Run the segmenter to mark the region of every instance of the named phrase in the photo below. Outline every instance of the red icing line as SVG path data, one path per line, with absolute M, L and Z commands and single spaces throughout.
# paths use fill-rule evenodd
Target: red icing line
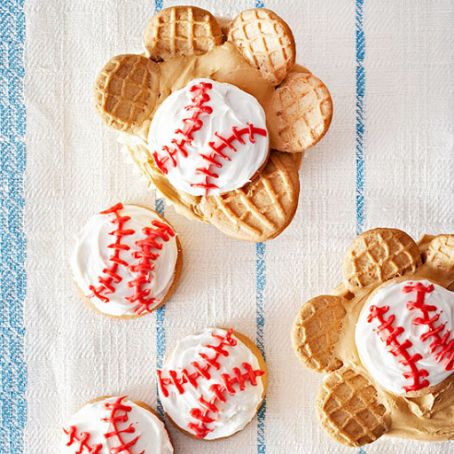
M 150 284 L 151 274 L 155 267 L 153 261 L 157 259 L 160 255 L 156 250 L 162 250 L 163 244 L 158 241 L 160 239 L 166 243 L 176 234 L 166 223 L 155 220 L 151 223 L 154 228 L 148 227 L 143 228 L 143 232 L 146 236 L 145 239 L 139 240 L 135 243 L 140 249 L 133 253 L 133 257 L 139 261 L 138 264 L 129 266 L 130 271 L 136 274 L 135 278 L 128 282 L 129 287 L 133 288 L 133 295 L 126 298 L 129 302 L 138 304 L 134 311 L 139 315 L 145 312 L 150 312 L 152 306 L 158 301 L 150 295 L 151 288 L 144 288 L 144 285 Z
M 115 284 L 122 281 L 122 277 L 117 273 L 120 266 L 128 267 L 135 276 L 128 284 L 132 291 L 132 295 L 125 298 L 128 302 L 136 304 L 134 311 L 139 315 L 145 312 L 150 312 L 157 300 L 149 295 L 152 289 L 143 287 L 151 282 L 151 273 L 155 267 L 154 262 L 160 255 L 157 251 L 161 250 L 164 245 L 157 240 L 168 242 L 176 233 L 166 224 L 157 220 L 152 221 L 152 227 L 146 227 L 142 229 L 145 238 L 135 243 L 139 250 L 132 253 L 133 257 L 138 260 L 137 264 L 129 265 L 121 256 L 122 251 L 129 251 L 130 247 L 122 242 L 122 237 L 136 233 L 134 229 L 126 229 L 125 225 L 131 218 L 127 216 L 122 216 L 120 212 L 124 208 L 123 204 L 119 203 L 99 214 L 115 215 L 112 223 L 118 227 L 108 234 L 115 237 L 115 241 L 107 246 L 115 252 L 109 257 L 110 267 L 103 269 L 103 275 L 97 278 L 101 285 L 96 287 L 90 284 L 89 288 L 92 292 L 90 298 L 95 296 L 107 304 L 110 300 L 108 295 L 115 292 Z
M 136 444 L 140 437 L 139 435 L 127 443 L 123 438 L 123 434 L 131 434 L 135 433 L 135 426 L 131 423 L 126 429 L 120 429 L 118 425 L 121 423 L 127 423 L 129 419 L 128 413 L 131 411 L 132 407 L 122 403 L 126 396 L 122 396 L 112 403 L 109 402 L 104 405 L 106 409 L 110 410 L 110 415 L 102 420 L 110 424 L 109 429 L 112 427 L 111 431 L 104 434 L 106 439 L 115 438 L 118 443 L 118 446 L 110 448 L 110 454 L 118 454 L 122 453 L 127 454 L 133 454 L 130 448 Z M 145 453 L 141 450 L 141 454 Z
M 183 128 L 175 130 L 175 134 L 181 137 L 172 139 L 172 146 L 163 146 L 162 150 L 166 155 L 162 159 L 156 151 L 152 154 L 156 165 L 164 174 L 168 174 L 168 166 L 170 162 L 173 167 L 177 166 L 176 155 L 180 152 L 183 157 L 187 157 L 188 153 L 185 146 L 192 143 L 194 133 L 202 128 L 203 123 L 200 117 L 203 114 L 212 114 L 212 107 L 205 105 L 211 99 L 208 93 L 212 88 L 212 84 L 207 82 L 201 82 L 190 87 L 190 92 L 194 94 L 191 100 L 191 104 L 185 106 L 185 110 L 192 112 L 191 116 L 183 119 Z
M 223 159 L 228 161 L 232 160 L 222 152 L 226 147 L 235 152 L 238 150 L 232 145 L 236 140 L 242 144 L 246 143 L 242 136 L 247 134 L 250 142 L 255 144 L 255 139 L 254 135 L 266 136 L 268 132 L 264 129 L 258 128 L 249 123 L 246 128 L 239 129 L 236 127 L 232 127 L 232 132 L 230 136 L 226 137 L 221 136 L 219 133 L 215 132 L 215 135 L 219 143 L 216 145 L 214 141 L 209 141 L 208 145 L 212 151 L 208 154 L 201 153 L 201 157 L 208 162 L 207 167 L 196 168 L 196 173 L 204 175 L 203 181 L 198 183 L 192 183 L 191 186 L 205 188 L 205 195 L 209 195 L 209 189 L 218 188 L 218 186 L 209 179 L 213 178 L 217 178 L 220 176 L 211 169 L 212 165 L 218 168 L 222 167 L 222 163 L 217 160 L 217 158 Z
M 397 338 L 404 332 L 404 328 L 400 326 L 394 327 L 395 315 L 392 314 L 385 318 L 385 314 L 389 311 L 389 306 L 383 306 L 379 307 L 374 305 L 370 307 L 370 312 L 367 320 L 370 324 L 374 319 L 378 320 L 380 324 L 377 329 L 381 339 L 389 348 L 389 352 L 393 355 L 400 358 L 399 362 L 410 369 L 402 375 L 406 378 L 412 381 L 410 385 L 404 387 L 405 392 L 416 391 L 429 385 L 429 381 L 425 379 L 429 374 L 427 370 L 418 368 L 416 363 L 423 357 L 418 353 L 411 355 L 408 350 L 412 346 L 412 342 L 408 339 L 401 343 Z
M 218 360 L 221 356 L 229 356 L 229 352 L 224 347 L 237 345 L 237 341 L 232 336 L 233 330 L 229 329 L 225 336 L 212 333 L 213 337 L 219 340 L 219 344 L 215 345 L 210 344 L 205 347 L 212 349 L 215 353 L 213 357 L 210 357 L 204 353 L 198 353 L 202 361 L 195 361 L 190 364 L 197 370 L 190 374 L 185 368 L 180 372 L 173 370 L 169 370 L 169 377 L 164 377 L 161 370 L 157 370 L 158 382 L 164 397 L 168 397 L 169 395 L 168 386 L 174 385 L 180 394 L 184 394 L 184 384 L 189 383 L 194 387 L 197 388 L 197 381 L 201 376 L 207 379 L 211 379 L 210 371 L 213 367 L 217 370 L 221 369 Z
M 102 444 L 97 444 L 93 446 L 90 446 L 89 441 L 91 435 L 87 432 L 82 432 L 78 435 L 76 426 L 70 426 L 68 430 L 64 429 L 63 430 L 66 435 L 68 435 L 68 441 L 65 446 L 71 446 L 75 445 L 74 448 L 76 448 L 75 454 L 85 454 L 83 453 L 92 454 L 99 454 L 102 448 Z
M 103 275 L 97 278 L 100 284 L 97 288 L 90 284 L 89 288 L 92 293 L 89 297 L 95 296 L 104 302 L 109 302 L 109 298 L 107 295 L 115 292 L 115 284 L 121 282 L 122 278 L 117 272 L 120 265 L 125 266 L 129 265 L 121 257 L 121 251 L 127 251 L 130 249 L 128 245 L 122 243 L 122 238 L 128 235 L 135 234 L 134 230 L 124 228 L 125 223 L 130 220 L 130 216 L 121 216 L 120 212 L 123 208 L 123 204 L 119 203 L 112 207 L 99 213 L 108 215 L 113 214 L 115 217 L 112 223 L 117 224 L 117 228 L 108 234 L 115 237 L 115 241 L 107 246 L 110 249 L 114 250 L 113 254 L 108 258 L 111 264 L 108 268 L 103 269 Z
M 120 429 L 119 424 L 127 423 L 130 420 L 128 414 L 132 407 L 122 403 L 126 396 L 121 396 L 114 403 L 107 402 L 104 407 L 110 411 L 108 417 L 101 420 L 109 423 L 109 431 L 104 434 L 105 439 L 113 438 L 118 442 L 118 446 L 108 448 L 111 454 L 133 454 L 129 448 L 133 447 L 140 438 L 140 435 L 128 442 L 123 439 L 123 434 L 135 434 L 135 428 L 133 422 L 126 429 Z M 78 443 L 76 454 L 96 454 L 100 453 L 103 446 L 99 444 L 92 446 L 89 445 L 90 434 L 86 432 L 82 432 L 78 435 L 76 426 L 71 426 L 68 430 L 64 429 L 65 434 L 70 438 L 66 445 L 71 446 L 76 443 Z M 146 453 L 142 450 L 140 454 Z
M 413 325 L 423 325 L 427 327 L 427 331 L 420 336 L 422 343 L 432 338 L 432 342 L 429 345 L 429 352 L 434 355 L 436 362 L 441 363 L 444 361 L 443 367 L 448 371 L 454 370 L 454 339 L 450 330 L 446 329 L 446 323 L 437 323 L 441 314 L 441 310 L 431 317 L 430 312 L 437 311 L 437 306 L 426 304 L 425 300 L 426 294 L 430 293 L 435 289 L 432 284 L 425 286 L 420 282 L 413 285 L 408 285 L 403 288 L 404 293 L 416 292 L 416 301 L 411 301 L 407 303 L 407 308 L 411 310 L 415 309 L 420 311 L 423 316 L 413 319 Z
M 200 407 L 190 409 L 190 415 L 199 422 L 190 422 L 187 427 L 192 430 L 197 438 L 205 438 L 212 430 L 207 426 L 211 423 L 215 421 L 215 417 L 212 413 L 218 414 L 220 411 L 218 405 L 226 402 L 227 398 L 226 392 L 231 395 L 237 394 L 234 385 L 238 385 L 240 391 L 245 390 L 245 386 L 248 382 L 253 386 L 257 386 L 257 377 L 263 376 L 265 372 L 262 369 L 254 370 L 248 362 L 242 362 L 243 372 L 237 367 L 233 368 L 230 374 L 222 374 L 221 377 L 223 384 L 215 384 L 211 385 L 210 390 L 213 394 L 212 398 L 208 400 L 201 396 L 199 397 Z
M 254 370 L 249 363 L 245 362 L 241 364 L 245 372 L 243 372 L 237 367 L 233 368 L 231 375 L 226 373 L 221 375 L 223 384 L 214 384 L 209 388 L 213 395 L 210 400 L 206 400 L 202 395 L 199 399 L 201 407 L 191 409 L 190 413 L 192 417 L 199 421 L 198 423 L 190 422 L 187 427 L 194 432 L 196 437 L 203 438 L 211 431 L 208 427 L 208 424 L 214 421 L 213 416 L 209 413 L 219 413 L 218 403 L 226 402 L 226 393 L 234 394 L 237 392 L 232 385 L 239 385 L 239 390 L 244 391 L 246 382 L 250 382 L 255 387 L 257 383 L 256 377 L 262 376 L 265 372 L 262 370 Z M 158 383 L 164 397 L 169 397 L 168 386 L 175 386 L 179 394 L 185 393 L 184 385 L 190 383 L 196 390 L 198 387 L 198 380 L 202 377 L 208 380 L 211 378 L 211 372 L 212 368 L 218 370 L 222 367 L 219 360 L 222 356 L 226 357 L 230 354 L 226 347 L 233 347 L 237 345 L 237 341 L 232 336 L 233 330 L 229 329 L 225 336 L 212 333 L 212 336 L 220 341 L 216 344 L 209 344 L 205 346 L 211 349 L 215 352 L 213 356 L 209 356 L 203 352 L 199 353 L 200 361 L 193 361 L 191 364 L 196 371 L 190 373 L 185 367 L 181 371 L 169 370 L 169 377 L 164 377 L 161 370 L 157 370 Z

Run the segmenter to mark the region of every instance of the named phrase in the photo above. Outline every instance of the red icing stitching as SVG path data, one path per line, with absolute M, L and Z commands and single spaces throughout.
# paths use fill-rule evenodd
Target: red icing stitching
M 68 441 L 65 446 L 72 446 L 77 443 L 79 443 L 78 446 L 73 446 L 77 449 L 74 454 L 85 454 L 83 453 L 92 454 L 98 454 L 102 448 L 102 444 L 97 444 L 93 446 L 90 446 L 89 441 L 91 435 L 87 432 L 82 432 L 78 435 L 76 426 L 70 426 L 68 430 L 64 429 L 63 430 L 66 435 L 68 435 Z
M 124 224 L 131 219 L 129 216 L 121 216 L 120 212 L 123 208 L 123 204 L 119 203 L 112 207 L 99 213 L 102 214 L 113 214 L 115 217 L 111 224 L 117 224 L 117 228 L 108 234 L 115 237 L 115 241 L 107 246 L 109 249 L 113 249 L 114 253 L 109 257 L 110 267 L 103 269 L 103 275 L 97 278 L 100 284 L 97 288 L 90 284 L 89 288 L 92 293 L 89 297 L 95 296 L 104 302 L 110 302 L 109 297 L 105 294 L 110 294 L 115 292 L 115 284 L 121 282 L 122 278 L 117 272 L 120 265 L 124 266 L 128 266 L 128 263 L 121 258 L 121 251 L 127 251 L 131 248 L 127 245 L 122 243 L 122 238 L 135 233 L 135 231 L 131 229 L 124 229 Z
M 411 355 L 408 350 L 412 346 L 412 342 L 408 339 L 401 343 L 397 337 L 404 332 L 404 328 L 400 326 L 393 327 L 396 315 L 392 314 L 385 318 L 385 314 L 389 311 L 389 306 L 383 306 L 379 307 L 374 305 L 370 307 L 370 312 L 367 320 L 370 324 L 374 318 L 378 320 L 380 324 L 377 329 L 381 339 L 389 348 L 389 352 L 393 355 L 400 358 L 399 362 L 410 369 L 402 375 L 407 379 L 413 380 L 411 384 L 404 387 L 405 392 L 414 391 L 421 389 L 429 385 L 429 381 L 425 379 L 429 374 L 427 370 L 423 369 L 418 369 L 417 362 L 423 357 L 418 353 Z
M 126 423 L 129 419 L 128 413 L 131 411 L 132 407 L 122 403 L 126 396 L 122 396 L 112 403 L 108 402 L 104 405 L 106 409 L 110 410 L 110 413 L 108 417 L 103 419 L 103 421 L 108 422 L 112 428 L 111 431 L 104 434 L 105 438 L 115 438 L 119 444 L 118 446 L 110 448 L 110 454 L 118 454 L 122 453 L 127 454 L 133 454 L 129 449 L 136 444 L 140 437 L 140 435 L 128 442 L 125 441 L 122 434 L 131 434 L 135 433 L 135 426 L 131 423 L 126 429 L 120 429 L 118 426 L 119 423 Z M 145 453 L 141 450 L 141 454 Z
M 193 373 L 189 373 L 185 368 L 180 372 L 173 370 L 169 370 L 169 377 L 164 377 L 161 370 L 157 370 L 158 381 L 164 397 L 168 397 L 169 393 L 167 386 L 175 385 L 180 395 L 184 393 L 184 384 L 189 383 L 195 388 L 197 388 L 197 382 L 200 377 L 203 377 L 207 379 L 211 379 L 210 371 L 213 367 L 217 370 L 221 369 L 218 360 L 221 356 L 229 357 L 229 353 L 224 347 L 237 345 L 237 341 L 232 336 L 233 330 L 229 329 L 225 336 L 212 332 L 212 336 L 220 341 L 217 345 L 208 344 L 206 347 L 212 349 L 215 353 L 213 357 L 210 357 L 206 354 L 201 352 L 199 355 L 202 361 L 194 361 L 190 364 L 196 369 Z
M 266 136 L 268 132 L 264 129 L 258 128 L 249 123 L 246 128 L 238 129 L 236 126 L 232 127 L 232 134 L 225 138 L 215 131 L 214 135 L 218 140 L 219 144 L 215 145 L 214 141 L 208 142 L 208 146 L 212 151 L 208 154 L 200 154 L 201 157 L 208 162 L 207 167 L 200 167 L 196 169 L 196 173 L 204 175 L 204 181 L 197 183 L 192 183 L 191 187 L 200 187 L 205 189 L 205 195 L 208 195 L 210 189 L 218 188 L 218 186 L 208 179 L 220 177 L 212 170 L 212 166 L 220 168 L 224 165 L 215 158 L 218 158 L 230 161 L 230 157 L 222 152 L 226 147 L 235 152 L 238 150 L 232 145 L 236 140 L 242 144 L 246 143 L 242 136 L 247 134 L 250 142 L 255 143 L 254 135 Z
M 171 140 L 172 146 L 162 146 L 162 151 L 167 154 L 161 159 L 156 151 L 152 154 L 157 167 L 166 175 L 168 172 L 168 164 L 171 163 L 174 168 L 177 164 L 175 156 L 180 152 L 183 157 L 187 157 L 188 153 L 185 146 L 192 143 L 194 133 L 202 128 L 203 123 L 200 118 L 201 114 L 212 114 L 212 107 L 205 105 L 211 99 L 208 93 L 212 88 L 212 84 L 207 82 L 201 82 L 190 87 L 190 92 L 194 94 L 189 105 L 185 106 L 185 110 L 192 111 L 192 116 L 183 119 L 184 126 L 174 132 L 181 137 L 179 139 L 175 138 Z
M 420 311 L 422 316 L 414 319 L 412 323 L 415 325 L 423 325 L 427 327 L 427 331 L 420 336 L 422 343 L 432 338 L 433 339 L 429 346 L 430 353 L 434 355 L 436 362 L 440 363 L 445 361 L 444 367 L 446 371 L 454 370 L 454 339 L 450 330 L 446 329 L 446 323 L 437 323 L 441 314 L 441 310 L 431 317 L 429 313 L 437 310 L 437 306 L 426 304 L 425 300 L 426 294 L 430 293 L 435 289 L 432 284 L 425 286 L 420 282 L 413 285 L 408 285 L 403 288 L 404 293 L 416 292 L 416 301 L 411 301 L 407 303 L 407 308 L 410 310 L 416 309 Z
M 241 391 L 245 390 L 245 385 L 248 381 L 255 387 L 257 383 L 256 377 L 262 376 L 265 372 L 262 369 L 254 370 L 249 363 L 245 362 L 241 364 L 245 372 L 242 372 L 238 367 L 234 367 L 231 374 L 221 374 L 223 384 L 214 384 L 209 388 L 213 395 L 210 400 L 206 400 L 202 395 L 199 399 L 201 407 L 191 409 L 190 413 L 193 418 L 197 419 L 199 423 L 190 422 L 187 427 L 195 432 L 195 436 L 199 438 L 205 438 L 208 433 L 212 431 L 207 425 L 214 421 L 211 413 L 219 413 L 218 403 L 226 402 L 226 393 L 235 394 L 236 392 L 233 385 L 238 384 Z M 168 386 L 175 386 L 179 394 L 185 393 L 184 385 L 188 383 L 197 389 L 199 378 L 211 379 L 211 372 L 212 368 L 219 370 L 221 367 L 219 360 L 221 356 L 227 357 L 231 353 L 224 347 L 232 347 L 237 345 L 237 341 L 232 336 L 233 330 L 229 329 L 225 336 L 212 333 L 212 336 L 220 341 L 215 345 L 209 343 L 206 347 L 212 349 L 215 353 L 212 357 L 204 353 L 199 353 L 200 361 L 194 361 L 190 363 L 194 367 L 195 371 L 191 373 L 184 367 L 181 372 L 174 370 L 169 370 L 169 377 L 164 377 L 161 370 L 157 370 L 158 382 L 164 397 L 169 397 Z
M 135 278 L 128 282 L 128 286 L 133 289 L 133 295 L 126 298 L 129 302 L 138 304 L 134 311 L 139 315 L 145 312 L 150 312 L 152 307 L 157 301 L 155 298 L 149 295 L 151 291 L 150 287 L 144 288 L 143 286 L 150 283 L 151 279 L 151 273 L 155 268 L 153 261 L 157 259 L 160 255 L 156 250 L 162 250 L 163 244 L 158 242 L 158 238 L 167 243 L 175 235 L 174 231 L 166 224 L 155 219 L 152 223 L 154 228 L 148 227 L 143 228 L 143 232 L 146 236 L 145 239 L 139 240 L 135 243 L 141 250 L 133 252 L 133 257 L 139 261 L 138 264 L 129 266 L 130 271 L 136 274 Z
M 156 165 L 164 174 L 168 174 L 168 167 L 169 163 L 174 167 L 178 166 L 176 156 L 180 152 L 183 157 L 188 157 L 188 152 L 185 145 L 192 143 L 194 133 L 202 128 L 204 122 L 200 119 L 201 114 L 211 114 L 213 110 L 210 106 L 205 105 L 211 98 L 207 92 L 212 89 L 212 83 L 201 82 L 190 87 L 190 91 L 195 94 L 191 99 L 191 104 L 185 106 L 185 109 L 193 112 L 191 116 L 183 119 L 184 125 L 182 129 L 176 129 L 175 134 L 181 136 L 178 140 L 175 138 L 171 140 L 172 146 L 162 146 L 162 151 L 166 154 L 162 159 L 156 151 L 152 154 Z M 262 128 L 258 128 L 248 122 L 246 127 L 239 129 L 233 126 L 231 136 L 225 137 L 217 132 L 214 133 L 215 139 L 207 143 L 211 151 L 208 153 L 201 153 L 200 156 L 208 163 L 206 167 L 202 167 L 196 168 L 196 173 L 203 175 L 203 181 L 196 183 L 191 183 L 191 187 L 199 187 L 205 189 L 205 194 L 208 195 L 209 191 L 219 187 L 209 179 L 215 179 L 220 176 L 211 167 L 222 168 L 223 164 L 217 158 L 231 161 L 230 157 L 222 152 L 226 147 L 235 152 L 238 150 L 232 145 L 236 140 L 241 144 L 245 144 L 244 135 L 248 134 L 248 139 L 251 143 L 255 143 L 255 139 L 254 135 L 267 136 L 267 131 Z M 219 144 L 214 144 L 216 140 Z
M 255 371 L 249 363 L 243 361 L 242 365 L 244 373 L 237 367 L 233 368 L 230 374 L 222 374 L 221 377 L 223 384 L 214 384 L 210 386 L 210 390 L 214 396 L 209 401 L 202 396 L 199 397 L 200 407 L 190 409 L 190 415 L 199 422 L 198 423 L 190 422 L 187 427 L 195 432 L 195 436 L 199 438 L 205 438 L 211 430 L 208 425 L 215 421 L 213 413 L 218 414 L 220 411 L 218 405 L 226 402 L 227 398 L 226 393 L 233 395 L 237 393 L 233 385 L 239 385 L 239 391 L 245 390 L 246 383 L 250 382 L 252 386 L 256 386 L 257 382 L 256 378 L 264 375 L 264 371 L 259 369 Z
M 125 229 L 125 224 L 130 220 L 130 216 L 121 216 L 120 212 L 124 207 L 121 202 L 112 207 L 99 213 L 108 215 L 112 214 L 116 217 L 111 222 L 118 227 L 108 234 L 115 237 L 115 241 L 107 246 L 115 252 L 109 257 L 110 267 L 103 269 L 103 275 L 97 278 L 100 283 L 98 287 L 92 285 L 88 286 L 92 293 L 89 297 L 96 297 L 107 304 L 110 300 L 108 295 L 115 292 L 115 285 L 123 280 L 118 273 L 119 266 L 126 266 L 136 276 L 127 284 L 132 290 L 132 295 L 125 298 L 128 302 L 136 304 L 134 312 L 139 315 L 145 312 L 150 312 L 157 300 L 150 295 L 151 289 L 143 287 L 151 282 L 151 272 L 155 269 L 154 261 L 161 255 L 156 251 L 162 249 L 163 244 L 158 242 L 158 238 L 167 243 L 176 233 L 166 224 L 157 220 L 152 220 L 152 227 L 145 227 L 141 230 L 146 237 L 135 242 L 139 250 L 132 253 L 133 258 L 138 260 L 137 264 L 129 265 L 121 256 L 122 251 L 129 251 L 130 247 L 122 242 L 122 238 L 135 233 L 134 229 Z

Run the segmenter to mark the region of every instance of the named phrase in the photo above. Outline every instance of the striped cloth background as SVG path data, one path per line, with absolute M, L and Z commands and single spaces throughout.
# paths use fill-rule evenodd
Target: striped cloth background
M 141 51 L 142 29 L 154 10 L 183 2 L 166 0 L 81 0 L 77 2 L 53 0 L 5 1 L 0 3 L 0 119 L 1 172 L 0 365 L 1 376 L 0 453 L 58 453 L 62 421 L 88 400 L 102 394 L 127 393 L 160 408 L 153 373 L 178 338 L 209 325 L 231 325 L 255 339 L 265 355 L 270 369 L 269 394 L 255 421 L 241 433 L 228 440 L 208 444 L 191 440 L 171 428 L 177 452 L 305 453 L 356 452 L 332 443 L 317 424 L 314 403 L 321 377 L 303 368 L 294 357 L 289 340 L 290 324 L 300 304 L 311 296 L 328 291 L 339 279 L 341 254 L 355 234 L 374 226 L 393 226 L 405 229 L 417 239 L 422 233 L 454 232 L 454 172 L 453 135 L 454 4 L 449 0 L 280 0 L 190 1 L 223 16 L 235 16 L 240 10 L 255 6 L 273 8 L 290 23 L 298 44 L 298 60 L 326 82 L 334 95 L 335 115 L 330 134 L 304 160 L 301 172 L 302 190 L 298 212 L 290 228 L 272 243 L 252 245 L 232 241 L 210 227 L 186 221 L 144 189 L 144 183 L 120 153 L 115 134 L 100 125 L 91 107 L 90 90 L 95 74 L 112 54 Z M 168 216 L 181 234 L 186 264 L 180 287 L 172 302 L 152 315 L 136 321 L 120 323 L 97 316 L 80 303 L 66 268 L 74 234 L 90 214 L 119 200 L 147 204 Z M 360 451 L 370 453 L 449 453 L 454 449 L 453 443 L 424 444 L 394 439 L 384 439 Z

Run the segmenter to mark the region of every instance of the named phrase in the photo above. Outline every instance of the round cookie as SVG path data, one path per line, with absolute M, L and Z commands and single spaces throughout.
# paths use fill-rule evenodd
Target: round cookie
M 256 242 L 265 241 L 277 236 L 286 228 L 293 218 L 297 207 L 300 188 L 298 174 L 298 165 L 289 154 L 272 151 L 268 162 L 259 177 L 255 179 L 244 187 L 220 196 L 205 197 L 200 201 L 199 209 L 203 217 L 225 234 L 237 239 Z
M 78 454 L 82 453 L 103 454 L 126 452 L 133 454 L 170 454 L 174 452 L 169 436 L 163 423 L 149 407 L 144 404 L 130 401 L 126 396 L 117 396 L 100 398 L 88 403 L 72 416 L 63 430 L 64 434 L 62 454 Z
M 296 54 L 294 38 L 291 30 L 285 21 L 272 11 L 264 8 L 256 8 L 243 11 L 231 23 L 228 34 L 228 41 L 234 43 L 248 62 L 259 69 L 263 76 L 274 85 L 278 85 L 286 76 L 295 63 Z
M 150 117 L 158 99 L 159 75 L 159 65 L 141 55 L 128 54 L 112 57 L 100 72 L 95 83 L 94 95 L 96 108 L 103 121 L 109 126 L 121 131 L 132 133 L 139 130 L 145 121 Z
M 264 110 L 255 98 L 233 85 L 208 79 L 194 79 L 187 85 L 168 96 L 155 113 L 148 134 L 148 146 L 152 152 L 155 165 L 168 179 L 175 188 L 194 196 L 217 195 L 235 190 L 247 184 L 266 162 L 269 154 L 269 143 Z
M 166 302 L 177 286 L 182 264 L 182 250 L 177 234 L 168 222 L 154 211 L 139 206 L 118 204 L 91 217 L 77 238 L 71 261 L 73 277 L 84 298 L 98 311 L 111 317 L 134 318 L 153 311 Z
M 420 251 L 414 240 L 406 233 L 398 229 L 386 228 L 376 228 L 363 233 L 355 239 L 346 253 L 343 264 L 344 285 L 353 291 L 375 284 L 379 284 L 389 279 L 408 273 L 413 273 L 421 263 Z
M 183 338 L 168 357 L 162 369 L 157 371 L 159 395 L 165 412 L 178 428 L 196 438 L 207 440 L 214 440 L 228 437 L 243 429 L 254 417 L 264 398 L 266 387 L 266 366 L 262 355 L 250 339 L 230 329 L 207 328 L 203 332 Z
M 214 16 L 209 12 L 201 8 L 190 6 L 176 6 L 164 9 L 154 16 L 153 16 L 148 25 L 145 34 L 144 43 L 149 57 L 155 61 L 166 60 L 177 56 L 194 55 L 200 55 L 221 44 L 224 39 L 221 29 Z
M 275 91 L 271 99 L 268 111 L 268 121 L 270 125 L 271 143 L 274 148 L 291 153 L 300 153 L 313 146 L 320 141 L 329 129 L 333 114 L 333 102 L 328 89 L 324 83 L 308 71 L 303 68 L 297 71 L 292 71 L 281 85 Z

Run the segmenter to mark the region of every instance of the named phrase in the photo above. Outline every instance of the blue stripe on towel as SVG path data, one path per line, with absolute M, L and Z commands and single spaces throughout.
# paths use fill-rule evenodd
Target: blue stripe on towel
M 256 246 L 256 343 L 265 358 L 264 332 L 265 322 L 264 293 L 266 285 L 266 247 L 264 243 L 257 243 Z M 266 454 L 265 420 L 266 414 L 266 401 L 265 399 L 258 412 L 257 435 L 257 454 Z
M 156 369 L 161 369 L 163 364 L 163 359 L 165 355 L 166 347 L 165 317 L 166 310 L 166 306 L 165 304 L 156 310 Z M 160 215 L 164 215 L 165 204 L 163 199 L 156 198 L 155 203 L 155 209 Z M 158 396 L 157 403 L 157 410 L 161 417 L 165 416 L 161 401 Z
M 363 232 L 365 223 L 365 211 L 364 188 L 365 174 L 364 151 L 365 119 L 365 70 L 364 66 L 365 52 L 365 36 L 363 22 L 365 0 L 356 0 L 355 7 L 355 36 L 356 58 L 356 155 L 356 233 L 359 234 Z M 360 447 L 357 454 L 366 454 L 365 448 Z
M 26 115 L 23 95 L 24 65 L 25 19 L 22 1 L 4 0 L 0 4 L 0 35 L 1 41 L 0 80 L 0 204 L 0 247 L 2 257 L 0 267 L 0 299 L 1 303 L 0 324 L 0 452 L 19 454 L 23 452 L 23 436 L 27 415 L 25 395 L 27 380 L 27 371 L 24 355 L 24 302 L 26 290 L 26 274 L 25 270 L 26 242 L 23 226 L 24 194 L 24 175 L 26 159 L 25 138 Z
M 166 309 L 165 304 L 163 306 L 155 311 L 156 315 L 156 369 L 162 368 L 164 356 L 165 356 L 166 346 L 165 317 Z M 165 205 L 164 199 L 156 198 L 155 203 L 155 208 L 158 213 L 164 215 Z M 157 395 L 157 410 L 161 417 L 164 417 L 164 411 L 158 393 Z M 155 0 L 155 12 L 161 11 L 163 7 L 163 0 Z
M 355 35 L 356 57 L 356 154 L 356 230 L 358 235 L 364 230 L 365 220 L 365 211 L 364 188 L 365 174 L 364 151 L 365 121 L 365 70 L 364 66 L 365 50 L 365 35 L 363 25 L 364 0 L 356 0 L 355 7 Z
M 256 343 L 265 358 L 264 331 L 265 323 L 264 292 L 266 284 L 266 247 L 264 243 L 258 243 L 256 246 Z M 266 449 L 265 422 L 266 421 L 266 398 L 257 412 L 257 454 L 266 454 Z M 255 4 L 256 8 L 263 8 L 265 5 L 263 0 L 256 0 Z

